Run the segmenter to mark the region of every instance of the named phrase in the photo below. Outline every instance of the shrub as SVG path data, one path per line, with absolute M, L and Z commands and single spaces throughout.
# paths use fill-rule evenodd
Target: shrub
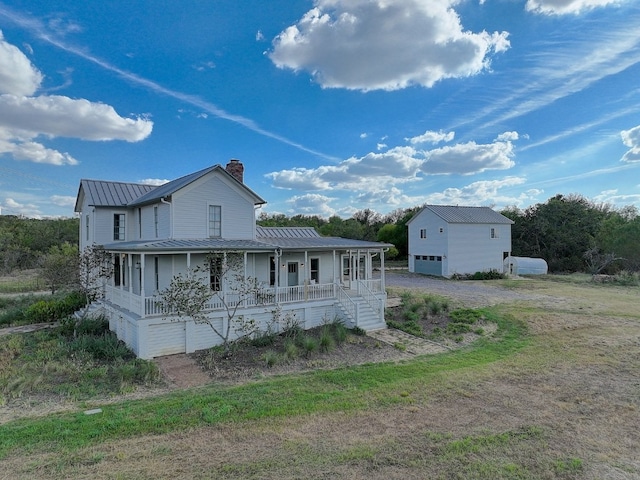
M 321 332 L 319 343 L 320 350 L 323 352 L 327 352 L 333 349 L 335 345 L 335 341 L 333 337 L 329 328 L 324 327 Z
M 318 340 L 314 338 L 307 335 L 303 335 L 300 341 L 300 345 L 304 353 L 308 357 L 313 353 L 318 350 L 319 345 Z
M 288 360 L 293 360 L 299 356 L 299 351 L 298 347 L 292 339 L 286 339 L 284 345 L 284 357 Z
M 332 325 L 333 332 L 336 343 L 339 345 L 345 342 L 347 338 L 348 332 L 347 328 L 345 326 L 342 322 L 334 322 Z
M 280 356 L 277 352 L 272 350 L 268 350 L 262 355 L 262 359 L 268 367 L 272 367 L 278 364 L 280 360 Z
M 446 328 L 446 332 L 449 334 L 456 334 L 467 333 L 471 331 L 471 328 L 469 324 L 463 323 L 449 323 Z
M 5 326 L 19 325 L 25 323 L 24 309 L 19 307 L 15 307 L 8 310 L 1 315 L 0 316 L 0 327 Z
M 458 309 L 453 311 L 449 315 L 454 323 L 458 323 L 473 324 L 482 319 L 482 315 L 479 311 L 472 309 Z
M 133 357 L 132 353 L 123 342 L 119 341 L 113 332 L 109 332 L 99 336 L 82 335 L 73 340 L 69 344 L 69 349 L 73 352 L 85 352 L 89 354 L 96 360 L 111 361 L 119 359 L 129 359 Z

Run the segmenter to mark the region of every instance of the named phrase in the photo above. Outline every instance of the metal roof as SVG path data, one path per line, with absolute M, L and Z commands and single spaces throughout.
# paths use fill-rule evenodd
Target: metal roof
M 267 238 L 319 238 L 320 236 L 316 230 L 312 227 L 268 227 L 256 226 L 256 233 L 258 237 Z
M 173 239 L 143 240 L 123 242 L 116 242 L 104 245 L 105 250 L 112 251 L 200 251 L 225 250 L 268 251 L 273 251 L 274 247 L 268 244 L 252 240 L 228 240 L 216 238 L 208 238 L 206 239 Z
M 103 246 L 106 250 L 123 252 L 144 251 L 166 252 L 173 251 L 195 251 L 236 250 L 260 252 L 272 251 L 278 248 L 285 250 L 326 250 L 369 249 L 390 248 L 392 244 L 356 240 L 337 237 L 308 236 L 304 237 L 276 238 L 272 237 L 259 237 L 254 240 L 230 240 L 214 238 L 206 239 L 175 239 L 143 240 L 111 243 Z
M 80 185 L 80 189 L 84 192 L 88 205 L 103 207 L 124 207 L 137 198 L 157 188 L 156 186 L 143 184 L 120 182 L 82 179 Z M 79 206 L 77 204 L 76 211 Z
M 408 223 L 410 223 L 420 215 L 425 210 L 429 210 L 448 223 L 489 224 L 513 224 L 513 221 L 488 207 L 456 206 L 434 205 L 425 205 L 423 209 L 411 219 Z
M 243 183 L 239 181 L 224 168 L 219 164 L 184 176 L 164 184 L 132 201 L 129 205 L 133 207 L 156 202 L 163 198 L 167 197 L 186 186 L 207 174 L 216 170 L 221 171 L 248 192 L 254 199 L 255 204 L 263 204 L 267 202 L 260 197 Z

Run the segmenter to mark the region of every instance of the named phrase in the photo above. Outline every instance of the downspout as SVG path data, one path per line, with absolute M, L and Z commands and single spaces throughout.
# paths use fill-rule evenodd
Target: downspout
M 170 211 L 169 218 L 170 226 L 169 224 L 170 230 L 170 238 L 174 239 L 174 234 L 173 227 L 174 229 L 173 212 L 172 203 L 166 200 L 165 201 L 165 197 L 161 197 L 163 198 L 160 198 L 161 203 L 168 205 Z

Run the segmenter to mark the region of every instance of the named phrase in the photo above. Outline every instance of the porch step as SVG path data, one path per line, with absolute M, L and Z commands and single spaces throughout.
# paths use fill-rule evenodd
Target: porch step
M 380 318 L 374 311 L 365 299 L 352 290 L 347 290 L 347 294 L 350 296 L 354 303 L 358 304 L 359 317 L 358 319 L 352 318 L 350 314 L 340 305 L 340 309 L 345 318 L 353 325 L 357 323 L 358 327 L 366 331 L 372 331 L 386 328 L 386 323 L 383 318 Z

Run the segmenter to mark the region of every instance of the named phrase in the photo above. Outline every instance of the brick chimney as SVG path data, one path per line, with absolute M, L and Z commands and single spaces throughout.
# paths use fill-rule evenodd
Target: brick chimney
M 236 159 L 231 159 L 226 166 L 226 171 L 229 173 L 241 183 L 243 183 L 243 179 L 244 167 L 240 161 Z

